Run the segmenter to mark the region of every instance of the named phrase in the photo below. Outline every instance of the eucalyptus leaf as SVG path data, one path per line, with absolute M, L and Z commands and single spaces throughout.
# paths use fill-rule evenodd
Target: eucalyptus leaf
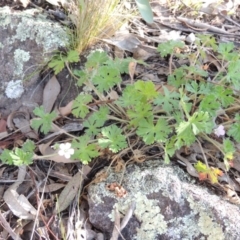
M 149 0 L 135 0 L 140 13 L 143 19 L 148 23 L 153 23 L 153 13 L 151 7 L 149 3 Z

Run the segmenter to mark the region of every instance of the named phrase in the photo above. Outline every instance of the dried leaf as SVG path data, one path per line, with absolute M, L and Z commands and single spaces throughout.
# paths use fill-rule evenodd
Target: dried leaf
M 8 136 L 8 132 L 1 132 L 0 135 L 0 140 Z
M 230 185 L 222 185 L 224 189 L 226 192 L 226 196 L 227 200 L 231 202 L 231 203 L 238 204 L 239 206 L 240 202 L 240 199 L 238 195 L 237 194 L 234 189 L 232 189 Z
M 109 39 L 102 39 L 102 40 L 123 50 L 126 50 L 130 52 L 134 52 L 135 50 L 141 43 L 137 37 L 135 35 L 131 34 L 120 34 L 122 33 L 115 35 L 113 38 Z
M 26 8 L 30 2 L 30 0 L 20 0 L 20 1 L 22 4 L 24 8 Z
M 5 202 L 14 215 L 22 219 L 35 219 L 37 214 L 37 210 L 32 206 L 26 197 L 17 193 L 17 188 L 18 188 L 20 184 L 22 184 L 25 178 L 26 172 L 26 166 L 22 166 L 20 167 L 19 168 L 18 177 L 17 181 L 8 188 L 4 194 L 3 198 Z
M 52 184 L 46 185 L 45 187 L 41 187 L 39 190 L 39 192 L 49 193 L 52 192 L 56 191 L 66 186 L 64 185 L 66 184 L 54 183 Z
M 50 146 L 52 142 L 53 141 L 49 141 L 49 142 L 45 144 L 41 144 L 39 145 L 39 149 L 42 155 L 46 155 L 49 157 L 44 157 L 45 160 L 50 160 L 60 163 L 68 163 L 79 162 L 78 160 L 74 160 L 68 159 L 63 156 L 58 155 L 57 150 L 52 149 Z M 39 157 L 38 155 L 37 157 Z
M 73 176 L 73 177 L 68 183 L 63 190 L 59 196 L 55 210 L 55 213 L 58 213 L 64 210 L 70 205 L 72 201 L 75 197 L 81 188 L 82 186 L 83 181 L 83 177 L 81 173 L 79 171 L 78 173 Z
M 7 132 L 7 127 L 6 129 L 7 123 L 4 119 L 0 119 L 0 133 L 5 132 Z
M 21 118 L 19 117 L 15 117 L 17 118 L 13 118 L 13 121 L 16 127 L 21 130 L 22 133 L 27 137 L 33 139 L 38 140 L 38 135 L 35 131 L 31 129 L 29 120 L 26 119 L 22 117 Z
M 110 99 L 111 100 L 117 100 L 119 97 L 118 93 L 114 90 L 110 90 L 112 91 L 108 94 L 108 96 Z
M 134 80 L 134 75 L 137 63 L 135 62 L 130 62 L 128 67 L 129 73 L 131 80 L 132 85 Z
M 57 76 L 53 76 L 48 82 L 45 87 L 43 93 L 43 104 L 44 110 L 46 113 L 50 113 L 56 100 L 58 95 L 60 92 L 60 85 L 56 77 Z
M 58 7 L 60 6 L 59 3 L 61 1 L 57 0 L 47 0 L 45 1 L 55 6 L 59 6 Z
M 69 102 L 65 107 L 60 107 L 59 109 L 59 113 L 63 116 L 69 115 L 71 113 L 72 109 L 73 101 Z

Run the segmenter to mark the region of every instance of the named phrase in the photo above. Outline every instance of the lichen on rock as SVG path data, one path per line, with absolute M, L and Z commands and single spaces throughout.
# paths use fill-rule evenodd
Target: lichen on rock
M 208 190 L 194 184 L 189 180 L 189 176 L 183 172 L 183 170 L 176 166 L 171 166 L 164 165 L 160 160 L 144 162 L 142 165 L 128 165 L 123 173 L 115 173 L 113 169 L 108 170 L 108 176 L 105 182 L 102 182 L 89 186 L 88 190 L 89 198 L 89 219 L 94 226 L 111 236 L 114 222 L 114 213 L 113 209 L 117 208 L 124 216 L 133 200 L 136 204 L 136 208 L 132 217 L 125 228 L 121 233 L 125 239 L 135 239 L 139 240 L 144 239 L 177 239 L 182 240 L 197 239 L 202 240 L 211 239 L 240 239 L 238 236 L 240 227 L 240 212 L 239 208 L 225 201 L 214 194 L 209 193 Z M 119 198 L 111 192 L 105 186 L 114 182 L 121 182 L 121 186 L 128 191 L 126 198 Z
M 30 59 L 30 55 L 29 52 L 19 49 L 16 49 L 14 52 L 14 61 L 15 65 L 14 74 L 18 76 L 22 74 L 23 70 L 24 63 L 28 61 Z
M 23 85 L 21 80 L 19 80 L 13 81 L 13 80 L 9 82 L 5 90 L 5 92 L 8 98 L 13 99 L 20 98 L 24 91 Z
M 38 105 L 42 103 L 42 98 L 43 84 L 40 83 L 39 73 L 60 47 L 67 47 L 69 44 L 69 34 L 64 26 L 57 22 L 47 18 L 47 14 L 37 9 L 30 9 L 18 11 L 8 7 L 0 8 L 0 79 L 1 83 L 0 88 L 0 104 L 1 114 L 5 117 L 11 113 L 23 107 L 23 103 Z M 24 93 L 16 102 L 12 96 L 10 88 L 5 89 L 6 86 L 11 86 L 11 81 L 15 81 L 21 79 L 23 87 L 18 84 L 19 87 L 17 96 L 19 97 L 24 87 Z

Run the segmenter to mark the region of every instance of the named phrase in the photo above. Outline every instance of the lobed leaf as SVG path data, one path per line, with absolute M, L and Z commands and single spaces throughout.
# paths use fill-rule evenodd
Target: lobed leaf
M 104 138 L 102 138 L 98 139 L 98 142 L 101 148 L 108 148 L 113 152 L 115 153 L 127 147 L 126 137 L 121 133 L 122 130 L 115 125 L 111 125 L 102 129 L 102 134 Z
M 57 117 L 57 113 L 53 111 L 54 112 L 49 113 L 45 113 L 43 106 L 35 108 L 33 112 L 36 116 L 41 117 L 38 119 L 33 119 L 31 123 L 31 127 L 38 131 L 39 127 L 41 129 L 39 130 L 45 134 L 46 134 L 50 131 L 53 120 Z

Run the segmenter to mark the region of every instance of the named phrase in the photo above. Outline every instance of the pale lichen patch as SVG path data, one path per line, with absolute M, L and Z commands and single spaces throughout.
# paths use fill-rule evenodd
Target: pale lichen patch
M 22 83 L 22 81 L 20 80 L 13 81 L 13 80 L 9 82 L 5 90 L 5 94 L 6 94 L 8 98 L 15 99 L 21 97 L 22 93 L 23 95 L 24 89 Z
M 206 205 L 204 208 L 204 204 L 203 202 L 199 202 L 189 197 L 188 200 L 192 209 L 192 210 L 195 214 L 199 214 L 199 220 L 197 225 L 199 226 L 199 231 L 206 236 L 208 236 L 208 239 L 211 240 L 221 240 L 225 239 L 224 234 L 221 227 L 215 222 L 214 223 L 214 218 L 209 212 L 208 214 L 208 209 Z
M 30 59 L 30 55 L 29 52 L 23 51 L 25 50 L 17 49 L 14 52 L 14 59 L 15 65 L 14 74 L 17 76 L 21 76 L 23 70 L 23 66 L 25 62 L 26 62 Z
M 131 233 L 131 239 L 179 239 L 183 240 L 194 239 L 204 240 L 209 239 L 238 239 L 239 228 L 232 224 L 234 218 L 240 219 L 231 212 L 232 206 L 228 203 L 222 201 L 217 195 L 212 195 L 205 189 L 199 186 L 196 186 L 191 183 L 181 169 L 173 166 L 170 167 L 162 165 L 160 161 L 149 161 L 140 166 L 136 165 L 129 165 L 124 173 L 114 173 L 112 169 L 108 169 L 109 175 L 104 183 L 99 183 L 95 186 L 90 186 L 91 190 L 89 192 L 91 195 L 94 191 L 102 200 L 110 197 L 112 206 L 109 210 L 105 219 L 110 218 L 114 223 L 114 212 L 115 206 L 124 216 L 127 212 L 129 207 L 133 201 L 137 204 L 130 225 L 135 228 Z M 117 198 L 113 192 L 109 192 L 104 186 L 113 182 L 121 182 L 122 186 L 127 190 L 127 194 L 126 198 Z M 92 206 L 96 206 L 98 204 L 95 200 Z M 236 208 L 233 212 L 240 212 Z M 101 200 L 101 206 L 104 204 Z
M 0 26 L 3 26 L 4 27 L 10 24 L 11 22 L 11 16 L 10 18 L 11 12 L 9 7 L 2 7 L 4 8 L 0 8 Z
M 200 232 L 208 237 L 209 235 L 208 240 L 223 240 L 225 239 L 224 234 L 221 228 L 217 223 L 213 222 L 211 218 L 204 212 L 201 212 L 198 224 Z
M 136 206 L 134 213 L 134 214 L 138 220 L 141 224 L 141 228 L 137 228 L 137 234 L 135 238 L 135 239 L 140 240 L 151 239 L 155 239 L 157 235 L 166 232 L 167 227 L 167 223 L 164 219 L 164 217 L 161 213 L 159 206 L 157 206 L 157 201 L 148 199 L 147 197 L 139 192 L 130 198 L 123 200 L 123 199 L 119 201 L 114 205 L 114 210 L 116 207 L 120 213 L 126 214 L 130 205 L 132 201 L 134 201 Z M 113 222 L 114 220 L 114 211 L 112 211 L 112 212 L 109 216 Z
M 24 11 L 24 14 L 18 13 L 18 17 L 22 20 L 18 24 L 16 30 L 16 35 L 12 37 L 12 41 L 19 40 L 23 42 L 28 39 L 36 41 L 37 44 L 43 46 L 44 52 L 48 52 L 53 48 L 57 46 L 66 46 L 68 42 L 68 36 L 65 30 L 62 26 L 57 23 L 54 23 L 48 20 L 45 15 L 39 13 L 34 9 Z M 33 15 L 37 13 L 36 17 Z M 8 18 L 7 14 L 5 18 Z M 14 17 L 14 14 L 11 16 Z

